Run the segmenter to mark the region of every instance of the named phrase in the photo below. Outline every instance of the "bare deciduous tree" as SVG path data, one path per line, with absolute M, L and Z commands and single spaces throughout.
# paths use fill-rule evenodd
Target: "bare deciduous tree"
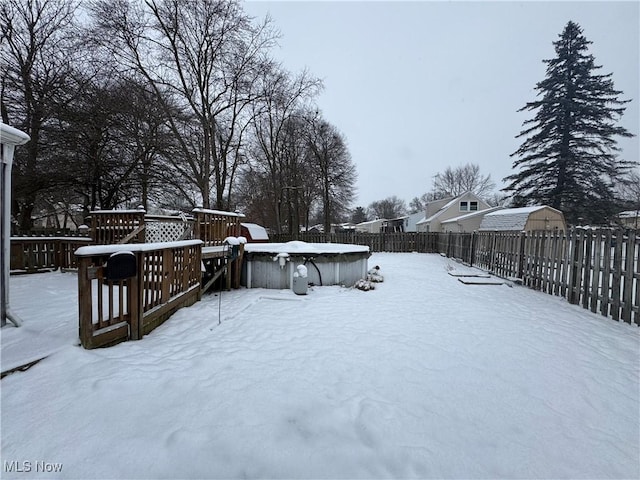
M 449 167 L 443 172 L 437 174 L 433 180 L 433 193 L 436 198 L 443 198 L 457 196 L 467 192 L 472 192 L 481 197 L 486 197 L 490 195 L 496 186 L 489 175 L 483 175 L 480 171 L 480 167 L 476 164 L 469 163 L 454 169 Z
M 368 207 L 369 216 L 373 218 L 388 219 L 398 218 L 406 214 L 407 210 L 405 202 L 394 195 L 395 196 L 388 197 L 382 200 L 372 202 Z
M 268 189 L 264 198 L 273 208 L 276 233 L 282 233 L 282 223 L 283 207 L 287 205 L 291 193 L 287 187 L 295 187 L 296 199 L 300 185 L 299 178 L 291 178 L 289 174 L 292 170 L 293 163 L 302 162 L 302 157 L 292 158 L 291 143 L 297 141 L 291 130 L 300 130 L 301 126 L 292 120 L 299 115 L 322 87 L 321 82 L 304 71 L 292 78 L 290 74 L 278 65 L 272 64 L 269 69 L 264 71 L 261 86 L 260 101 L 253 104 L 254 116 L 253 126 L 256 146 L 252 154 L 253 170 L 262 177 L 268 179 Z
M 268 19 L 255 27 L 236 1 L 218 0 L 192 0 L 187 8 L 178 0 L 146 0 L 142 3 L 123 0 L 99 0 L 93 4 L 92 10 L 96 21 L 96 40 L 118 57 L 125 68 L 134 69 L 142 75 L 159 98 L 170 98 L 172 105 L 166 104 L 165 111 L 169 125 L 177 139 L 181 152 L 180 161 L 185 164 L 176 168 L 197 187 L 202 199 L 202 206 L 210 208 L 212 192 L 216 208 L 226 208 L 235 174 L 242 157 L 240 153 L 241 137 L 249 122 L 245 111 L 255 99 L 256 85 L 264 67 L 266 50 L 272 46 L 276 36 Z M 194 142 L 191 136 L 195 132 L 198 140 Z M 176 107 L 180 107 L 181 113 L 176 113 Z
M 344 136 L 339 132 L 335 126 L 320 118 L 314 118 L 311 123 L 309 145 L 314 161 L 314 165 L 317 170 L 321 195 L 324 231 L 330 233 L 332 221 L 337 221 L 346 215 L 353 199 L 355 190 L 354 186 L 357 176 Z
M 51 186 L 56 174 L 47 151 L 52 135 L 47 140 L 47 128 L 59 105 L 65 104 L 74 90 L 70 85 L 73 80 L 73 62 L 80 51 L 75 21 L 77 2 L 66 0 L 4 0 L 0 5 L 0 70 L 2 74 L 0 97 L 0 109 L 3 121 L 24 130 L 31 138 L 30 142 L 16 153 L 14 168 L 14 204 L 11 212 L 18 220 L 22 231 L 29 231 L 32 225 L 32 215 L 40 196 Z

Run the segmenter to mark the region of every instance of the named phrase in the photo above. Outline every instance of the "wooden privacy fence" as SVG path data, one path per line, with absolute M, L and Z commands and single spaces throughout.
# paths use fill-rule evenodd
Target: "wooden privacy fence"
M 301 232 L 298 237 L 299 240 L 311 243 L 340 243 L 369 246 L 371 252 L 413 252 L 432 253 L 438 251 L 439 234 L 431 232 L 430 233 L 422 232 L 368 233 L 349 231 L 344 231 L 335 233 Z M 293 239 L 291 234 L 272 234 L 269 241 L 278 242 L 287 242 Z
M 90 238 L 77 237 L 11 237 L 10 242 L 10 273 L 32 273 L 59 269 L 73 269 L 77 268 L 74 251 L 93 242 Z
M 186 240 L 178 242 L 169 242 L 162 245 L 119 245 L 82 247 L 75 252 L 78 267 L 79 315 L 80 340 L 84 348 L 94 348 L 111 345 L 131 339 L 140 339 L 162 323 L 180 308 L 191 305 L 201 298 L 201 256 L 202 242 L 198 240 Z M 135 258 L 135 275 L 121 280 L 107 280 L 106 264 L 114 253 L 130 251 Z
M 315 233 L 302 233 L 298 236 L 304 241 L 317 243 L 330 242 L 368 245 L 371 251 L 440 253 L 486 270 L 500 277 L 519 279 L 525 286 L 551 294 L 564 297 L 572 304 L 579 304 L 593 312 L 640 326 L 640 235 L 632 230 L 590 229 L 575 228 L 566 233 L 555 231 L 523 232 L 437 233 L 430 232 L 378 233 L 341 232 L 329 234 Z M 291 237 L 284 235 L 275 235 L 273 241 L 285 242 Z

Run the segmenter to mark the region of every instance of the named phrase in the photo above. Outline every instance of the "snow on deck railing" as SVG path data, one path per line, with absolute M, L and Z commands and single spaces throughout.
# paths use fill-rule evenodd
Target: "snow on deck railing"
M 232 217 L 240 217 L 244 219 L 245 215 L 238 212 L 233 212 L 217 210 L 208 209 L 200 208 L 195 208 L 191 211 L 194 213 L 203 213 L 217 215 L 222 215 Z
M 76 250 L 78 266 L 78 286 L 80 334 L 81 342 L 84 348 L 93 348 L 110 345 L 124 341 L 140 339 L 165 321 L 178 309 L 192 304 L 199 300 L 201 293 L 201 242 L 197 240 L 151 244 L 86 246 Z M 134 272 L 133 276 L 127 276 L 121 280 L 118 273 L 123 264 L 117 265 L 124 258 L 135 261 L 134 265 L 129 265 Z M 128 251 L 132 255 L 121 255 Z

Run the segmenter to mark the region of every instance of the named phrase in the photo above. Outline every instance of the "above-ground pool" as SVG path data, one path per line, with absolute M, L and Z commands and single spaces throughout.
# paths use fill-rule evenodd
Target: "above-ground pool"
M 354 285 L 358 280 L 367 277 L 367 260 L 371 254 L 368 246 L 327 243 L 309 243 L 298 241 L 283 243 L 246 243 L 241 280 L 241 284 L 249 288 L 258 288 L 281 289 L 292 288 L 294 275 L 299 265 L 306 265 L 308 283 L 315 285 L 343 285 L 349 287 Z

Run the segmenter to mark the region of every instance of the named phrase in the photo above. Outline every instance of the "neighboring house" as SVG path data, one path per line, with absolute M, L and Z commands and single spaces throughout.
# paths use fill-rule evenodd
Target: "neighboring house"
M 460 233 L 468 233 L 478 231 L 485 215 L 502 209 L 502 207 L 493 207 L 473 212 L 441 222 L 441 231 L 447 233 L 447 232 Z
M 405 221 L 404 232 L 417 232 L 417 222 L 424 218 L 425 218 L 425 211 L 413 213 L 405 217 Z
M 34 229 L 62 229 L 74 231 L 77 230 L 78 226 L 83 223 L 83 209 L 82 205 L 74 205 L 66 206 L 60 203 L 51 206 L 47 209 L 33 214 L 32 219 Z
M 300 226 L 300 231 L 302 232 L 315 233 L 322 233 L 324 232 L 324 228 L 322 224 L 315 224 L 317 225 L 307 226 L 309 227 Z
M 405 229 L 405 222 L 408 217 L 406 216 L 396 218 L 387 220 L 382 224 L 381 231 L 387 233 L 394 233 L 407 231 Z
M 511 231 L 515 232 L 528 231 L 538 231 L 555 230 L 566 232 L 566 225 L 563 213 L 558 210 L 548 206 L 536 206 L 504 209 L 489 213 L 485 215 L 480 225 L 479 231 Z
M 617 217 L 619 225 L 625 228 L 628 228 L 638 230 L 640 229 L 640 210 L 632 210 L 628 211 L 624 211 L 619 213 Z
M 425 218 L 417 222 L 417 232 L 442 232 L 442 222 L 466 215 L 470 213 L 486 210 L 491 208 L 488 204 L 472 192 L 467 192 L 457 197 L 439 200 L 427 203 L 425 210 Z
M 365 233 L 379 233 L 381 230 L 384 223 L 387 222 L 387 219 L 378 219 L 364 222 L 355 225 L 355 231 Z
M 347 232 L 353 232 L 355 229 L 355 224 L 349 222 L 345 222 L 345 223 L 336 224 L 332 224 L 332 233 Z

